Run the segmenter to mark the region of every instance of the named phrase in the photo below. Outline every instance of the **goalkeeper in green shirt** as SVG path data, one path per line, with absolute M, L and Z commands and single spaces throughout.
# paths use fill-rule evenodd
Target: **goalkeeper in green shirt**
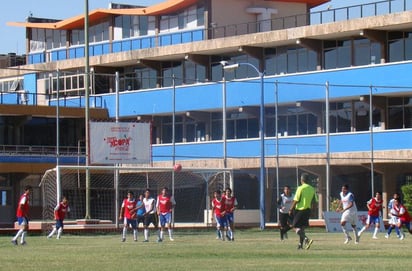
M 313 201 L 317 202 L 318 200 L 314 187 L 313 187 L 307 183 L 309 175 L 307 173 L 303 173 L 300 179 L 301 185 L 297 189 L 292 205 L 289 211 L 290 215 L 293 215 L 293 222 L 292 224 L 296 232 L 299 236 L 299 244 L 298 249 L 303 249 L 303 245 L 305 244 L 305 249 L 309 249 L 313 242 L 313 240 L 308 238 L 305 233 L 305 227 L 309 226 L 309 218 L 311 213 L 311 209 Z

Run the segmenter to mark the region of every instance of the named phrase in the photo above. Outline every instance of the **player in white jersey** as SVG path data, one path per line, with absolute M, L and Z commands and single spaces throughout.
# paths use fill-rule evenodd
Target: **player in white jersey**
M 152 223 L 157 231 L 158 227 L 158 223 L 156 211 L 156 201 L 150 194 L 151 191 L 148 189 L 146 189 L 143 201 L 145 207 L 146 213 L 143 215 L 145 216 L 144 223 L 144 242 L 148 242 L 149 240 L 149 225 Z M 159 233 L 158 234 L 158 238 L 160 238 Z
M 359 239 L 356 226 L 358 218 L 357 215 L 357 209 L 353 193 L 349 192 L 349 186 L 346 184 L 342 186 L 340 194 L 340 201 L 338 207 L 336 211 L 342 213 L 341 220 L 341 224 L 342 230 L 346 238 L 344 243 L 347 244 L 352 240 L 346 228 L 346 223 L 350 223 L 352 227 L 354 234 L 355 240 L 355 244 L 359 244 Z

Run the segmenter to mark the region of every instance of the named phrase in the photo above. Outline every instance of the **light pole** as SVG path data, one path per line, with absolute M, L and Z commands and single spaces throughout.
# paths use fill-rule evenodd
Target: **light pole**
M 265 161 L 264 138 L 264 133 L 265 129 L 264 122 L 264 73 L 259 71 L 259 69 L 253 65 L 247 62 L 243 63 L 239 63 L 228 65 L 222 62 L 223 68 L 225 71 L 230 70 L 234 70 L 238 68 L 243 65 L 252 67 L 258 74 L 260 78 L 260 116 L 259 120 L 260 142 L 260 179 L 259 183 L 260 199 L 260 227 L 262 231 L 265 227 L 265 178 L 266 180 L 265 173 Z

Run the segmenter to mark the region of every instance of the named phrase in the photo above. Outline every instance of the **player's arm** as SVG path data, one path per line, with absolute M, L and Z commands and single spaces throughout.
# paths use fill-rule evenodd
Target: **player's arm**
M 289 210 L 289 214 L 292 214 L 294 209 L 295 209 L 296 205 L 298 201 L 297 201 L 294 199 L 291 206 Z
M 339 212 L 341 210 L 342 206 L 342 201 L 340 200 L 338 200 L 338 205 L 336 209 L 336 212 Z M 344 211 L 343 209 L 342 212 Z
M 237 209 L 238 203 L 236 198 L 234 198 L 234 204 L 231 210 L 230 210 L 232 213 Z
M 124 202 L 123 200 L 123 202 L 120 209 L 119 214 L 119 219 L 120 221 L 123 217 L 124 211 L 124 204 L 125 206 Z

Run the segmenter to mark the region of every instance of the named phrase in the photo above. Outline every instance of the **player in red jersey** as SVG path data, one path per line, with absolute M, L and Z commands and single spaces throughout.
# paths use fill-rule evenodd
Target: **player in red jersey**
M 21 237 L 20 242 L 21 246 L 26 244 L 25 237 L 27 233 L 28 229 L 29 221 L 28 217 L 29 207 L 29 197 L 31 190 L 31 186 L 26 186 L 24 190 L 24 193 L 20 196 L 19 200 L 16 214 L 19 227 L 19 231 L 16 234 L 11 241 L 14 246 L 18 244 L 17 240 L 20 236 Z
M 368 213 L 368 217 L 366 223 L 366 224 L 358 233 L 358 237 L 360 237 L 363 232 L 368 229 L 371 224 L 374 223 L 375 227 L 374 232 L 372 238 L 374 239 L 378 239 L 377 234 L 380 228 L 380 214 L 382 210 L 383 206 L 382 194 L 380 192 L 376 192 L 375 197 L 371 198 L 367 203 Z
M 174 240 L 172 236 L 172 222 L 172 212 L 176 204 L 176 203 L 173 196 L 169 194 L 168 188 L 164 187 L 161 192 L 161 193 L 162 194 L 157 197 L 156 205 L 157 213 L 159 217 L 160 225 L 160 230 L 158 242 L 162 242 L 164 237 L 164 231 L 167 225 L 170 242 Z
M 400 229 L 400 240 L 403 240 L 405 236 L 401 229 L 403 224 L 405 226 L 411 235 L 412 234 L 411 223 L 411 217 L 406 207 L 402 204 L 401 203 L 399 198 L 395 198 L 394 200 L 393 207 L 392 207 L 397 213 L 397 217 L 399 218 L 398 222 L 396 226 Z
M 234 241 L 234 212 L 237 207 L 238 203 L 236 198 L 232 195 L 232 191 L 230 187 L 226 188 L 225 193 L 222 197 L 223 200 L 225 204 L 226 217 L 228 226 L 227 235 L 228 240 Z
M 54 210 L 54 215 L 56 223 L 54 228 L 53 229 L 47 237 L 47 238 L 51 238 L 57 231 L 57 235 L 56 239 L 60 239 L 61 235 L 63 231 L 63 226 L 64 228 L 63 222 L 67 213 L 71 211 L 69 207 L 67 198 L 63 195 L 62 200 L 59 204 L 57 204 Z
M 226 216 L 226 209 L 224 201 L 222 197 L 222 194 L 220 190 L 216 190 L 218 191 L 215 191 L 215 197 L 212 202 L 212 207 L 214 211 L 214 217 L 216 218 L 217 226 L 219 232 L 222 240 L 225 241 L 225 237 L 227 233 L 227 220 L 225 214 Z
M 119 220 L 123 219 L 124 223 L 124 225 L 122 233 L 122 242 L 126 242 L 126 237 L 128 226 L 130 225 L 133 230 L 133 233 L 134 241 L 137 241 L 137 222 L 136 218 L 137 202 L 132 191 L 128 191 L 127 194 L 127 198 L 124 199 L 120 210 L 119 216 Z

